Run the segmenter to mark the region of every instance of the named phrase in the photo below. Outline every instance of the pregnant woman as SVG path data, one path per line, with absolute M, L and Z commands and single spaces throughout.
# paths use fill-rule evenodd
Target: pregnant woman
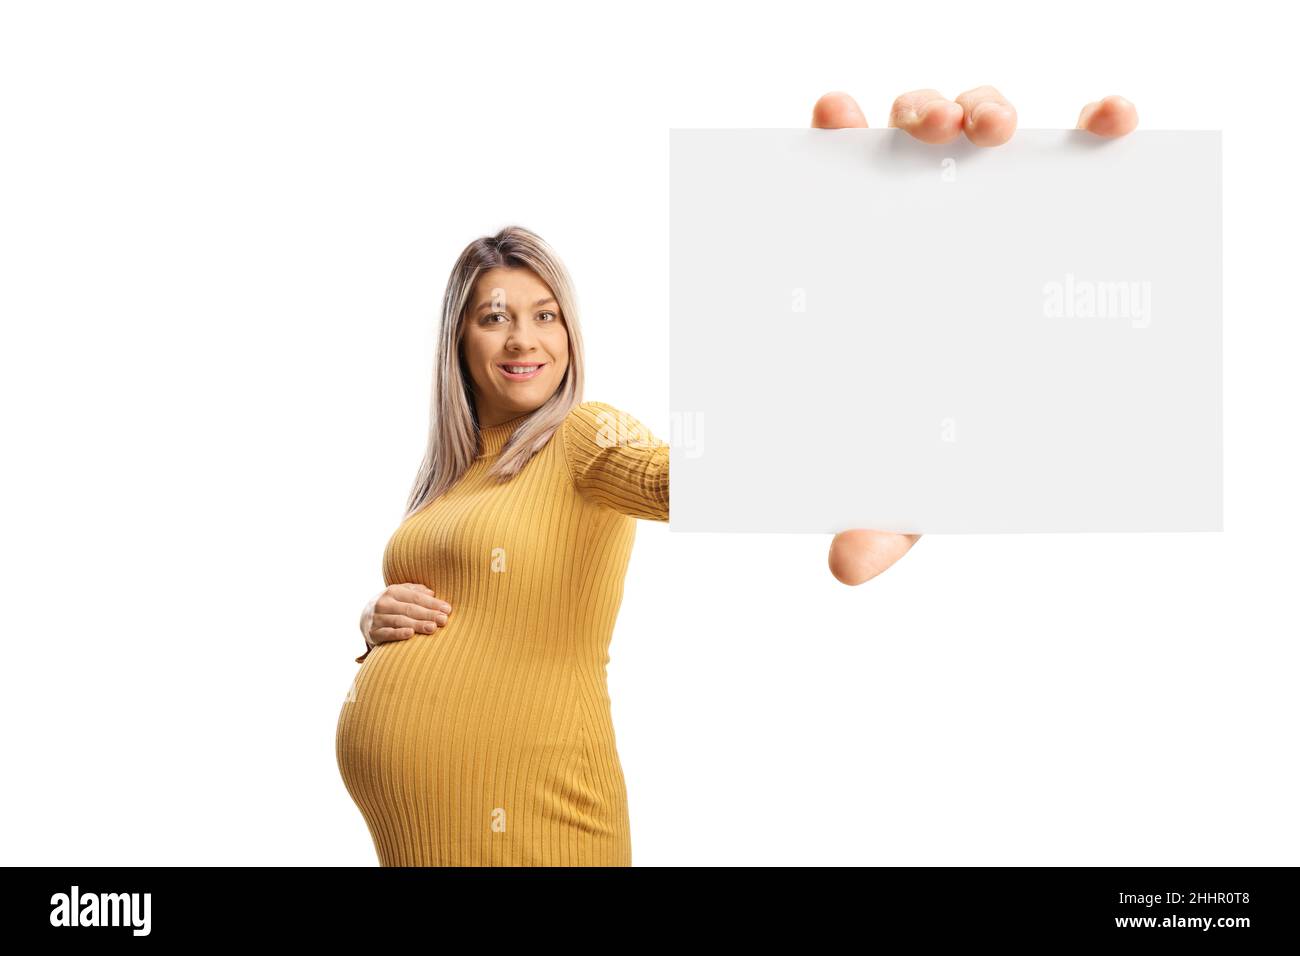
M 534 233 L 515 226 L 469 244 L 456 262 L 444 296 L 428 448 L 401 521 L 382 557 L 386 588 L 362 616 L 368 650 L 338 719 L 335 751 L 344 783 L 367 823 L 382 865 L 628 866 L 632 862 L 627 804 L 606 686 L 606 663 L 638 519 L 669 519 L 669 449 L 634 418 L 602 402 L 582 401 L 584 361 L 577 310 L 567 272 L 554 252 Z M 996 91 L 984 86 L 950 101 L 929 89 L 898 97 L 890 121 L 924 142 L 943 143 L 963 134 L 979 146 L 1004 143 L 1015 129 L 1015 111 Z M 855 529 L 835 536 L 828 560 L 840 581 L 857 585 L 887 569 L 912 546 L 917 536 Z M 1100 136 L 1121 136 L 1137 124 L 1129 103 L 1112 96 L 1085 108 L 1078 125 Z M 812 124 L 823 129 L 867 125 L 852 99 L 834 92 L 817 101 Z
M 601 402 L 581 402 L 584 356 L 573 292 L 563 264 L 537 235 L 515 226 L 467 246 L 453 269 L 444 300 L 429 448 L 402 522 L 385 549 L 382 571 L 390 587 L 384 608 L 420 628 L 390 629 L 357 660 L 363 663 L 339 718 L 335 747 L 343 780 L 369 827 L 382 865 L 631 865 L 625 784 L 615 746 L 605 668 L 638 518 L 666 521 L 669 516 L 669 450 L 638 421 Z

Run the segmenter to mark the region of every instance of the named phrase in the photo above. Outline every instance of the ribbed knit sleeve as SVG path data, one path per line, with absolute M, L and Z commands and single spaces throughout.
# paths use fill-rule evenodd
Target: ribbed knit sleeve
M 561 428 L 564 456 L 576 489 L 585 498 L 632 517 L 664 521 L 669 520 L 669 445 L 658 440 L 647 427 L 630 415 L 602 402 L 588 400 L 570 410 Z

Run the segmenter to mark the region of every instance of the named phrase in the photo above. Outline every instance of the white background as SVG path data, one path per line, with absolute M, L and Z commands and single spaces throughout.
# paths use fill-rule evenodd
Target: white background
M 634 864 L 1294 864 L 1300 861 L 1296 614 L 1297 451 L 1294 54 L 1272 5 L 1144 4 L 1059 6 L 661 3 L 657 5 L 228 3 L 6 3 L 0 16 L 0 385 L 3 408 L 3 864 L 376 864 L 369 836 L 335 766 L 334 727 L 361 648 L 360 607 L 381 587 L 380 560 L 423 451 L 438 302 L 455 256 L 469 240 L 515 222 L 539 231 L 565 258 L 580 292 L 590 371 L 587 391 L 667 434 L 667 128 L 805 126 L 821 93 L 847 89 L 880 126 L 896 94 L 933 85 L 949 96 L 991 82 L 1014 102 L 1023 128 L 1072 127 L 1084 102 L 1117 92 L 1137 103 L 1143 128 L 1225 130 L 1225 533 L 1182 535 L 929 536 L 884 577 L 852 589 L 826 570 L 827 535 L 682 535 L 642 522 L 611 653 L 610 692 L 631 805 Z

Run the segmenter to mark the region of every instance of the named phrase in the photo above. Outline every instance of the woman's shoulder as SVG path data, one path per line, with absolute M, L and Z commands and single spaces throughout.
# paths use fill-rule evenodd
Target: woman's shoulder
M 619 413 L 615 407 L 607 403 L 595 400 L 588 400 L 573 405 L 564 418 L 561 431 L 566 447 L 592 445 L 599 443 L 601 437 L 611 425 L 615 423 Z
M 567 418 L 590 418 L 595 417 L 602 413 L 616 413 L 620 410 L 608 403 L 597 400 L 586 400 L 572 406 L 568 413 Z
M 603 446 L 618 444 L 638 444 L 655 440 L 647 427 L 632 415 L 616 406 L 600 400 L 586 400 L 573 406 L 565 417 L 564 428 L 567 435 L 579 435 L 588 439 L 593 439 Z
M 566 415 L 563 424 L 565 432 L 571 434 L 578 432 L 590 432 L 609 427 L 617 427 L 618 420 L 627 417 L 621 410 L 609 403 L 597 400 L 586 400 L 572 406 Z

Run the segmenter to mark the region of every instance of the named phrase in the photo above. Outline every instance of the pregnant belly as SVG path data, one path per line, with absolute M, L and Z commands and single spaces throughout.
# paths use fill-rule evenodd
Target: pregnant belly
M 448 634 L 435 633 L 375 647 L 362 664 L 342 706 L 337 729 L 336 744 L 339 766 L 350 789 L 387 781 L 391 785 L 426 787 L 430 774 L 474 774 L 492 770 L 506 772 L 536 763 L 566 763 L 580 758 L 585 736 L 584 716 L 576 695 L 572 667 L 564 662 L 544 662 L 488 652 L 471 644 L 438 640 Z

